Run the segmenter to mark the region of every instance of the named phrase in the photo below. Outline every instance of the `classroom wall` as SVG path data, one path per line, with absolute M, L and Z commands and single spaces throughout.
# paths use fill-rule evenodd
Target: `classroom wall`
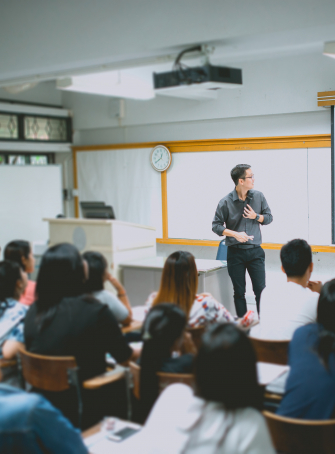
M 134 142 L 249 137 L 262 137 L 288 135 L 330 133 L 330 110 L 317 106 L 317 91 L 335 90 L 335 60 L 323 56 L 321 47 L 319 51 L 297 56 L 290 56 L 246 62 L 235 62 L 236 67 L 242 67 L 244 84 L 242 88 L 229 90 L 223 89 L 218 91 L 218 99 L 203 102 L 158 96 L 153 100 L 145 101 L 125 100 L 125 116 L 122 120 L 115 117 L 115 101 L 107 97 L 75 93 L 63 93 L 63 105 L 74 111 L 74 127 L 77 132 L 77 144 L 127 143 Z
M 55 81 L 47 81 L 40 83 L 34 87 L 20 92 L 15 94 L 9 92 L 3 88 L 0 87 L 0 99 L 5 100 L 19 102 L 24 102 L 38 104 L 57 106 L 62 107 L 62 93 L 60 90 L 56 90 L 55 85 Z

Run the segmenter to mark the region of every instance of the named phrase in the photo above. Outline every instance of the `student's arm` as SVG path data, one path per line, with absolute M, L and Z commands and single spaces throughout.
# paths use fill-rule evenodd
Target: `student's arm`
M 6 359 L 14 359 L 19 350 L 20 345 L 21 346 L 23 347 L 24 345 L 23 343 L 13 340 L 6 340 L 2 346 L 2 354 L 5 360 Z
M 122 303 L 127 309 L 129 313 L 129 320 L 127 319 L 122 322 L 124 324 L 129 324 L 132 320 L 132 309 L 125 289 L 121 283 L 109 273 L 108 272 L 108 277 L 107 279 L 114 287 L 117 291 L 117 296 Z
M 323 285 L 321 281 L 312 281 L 310 280 L 307 285 L 307 286 L 312 292 L 321 293 L 322 287 Z
M 102 308 L 99 318 L 99 326 L 98 331 L 101 335 L 103 344 L 104 344 L 106 353 L 110 353 L 115 359 L 119 364 L 123 364 L 127 362 L 136 358 L 136 352 L 134 352 L 132 348 L 130 348 L 125 339 L 123 335 L 116 319 L 114 315 L 110 309 L 105 304 Z

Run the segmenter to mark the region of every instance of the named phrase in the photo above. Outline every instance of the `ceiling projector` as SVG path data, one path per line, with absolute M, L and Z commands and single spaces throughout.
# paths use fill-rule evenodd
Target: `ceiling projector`
M 210 64 L 202 66 L 185 68 L 163 73 L 154 73 L 154 86 L 155 90 L 165 90 L 181 86 L 185 87 L 186 86 L 195 84 L 199 85 L 200 84 L 208 89 L 218 89 L 229 85 L 242 86 L 242 70 L 240 69 L 220 66 L 214 66 Z
M 201 66 L 189 67 L 181 63 L 181 59 L 184 53 L 198 51 L 203 52 L 202 46 L 197 46 L 182 51 L 176 58 L 172 71 L 153 74 L 154 88 L 157 94 L 197 99 L 212 98 L 216 97 L 216 91 L 222 88 L 236 88 L 242 86 L 242 69 L 220 66 L 214 66 L 209 63 L 207 54 L 205 64 Z

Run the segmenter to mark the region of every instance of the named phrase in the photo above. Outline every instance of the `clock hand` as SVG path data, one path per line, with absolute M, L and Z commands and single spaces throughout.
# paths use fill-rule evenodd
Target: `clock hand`
M 162 159 L 162 156 L 159 160 L 155 161 L 155 165 L 156 164 Z

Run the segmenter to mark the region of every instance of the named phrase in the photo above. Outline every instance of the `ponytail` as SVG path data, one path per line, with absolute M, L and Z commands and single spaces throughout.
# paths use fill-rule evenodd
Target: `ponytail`
M 2 316 L 8 307 L 8 303 L 7 300 L 14 297 L 17 281 L 22 279 L 20 267 L 18 263 L 9 260 L 5 260 L 0 262 L 0 317 Z
M 142 331 L 143 346 L 141 356 L 140 389 L 140 393 L 141 409 L 143 420 L 146 418 L 159 394 L 159 380 L 157 374 L 161 369 L 164 360 L 170 358 L 171 354 L 171 350 L 176 340 L 180 338 L 186 326 L 187 321 L 185 314 L 176 304 L 162 303 L 153 307 L 148 314 L 143 326 Z
M 328 369 L 329 365 L 329 355 L 333 352 L 335 352 L 335 333 L 321 328 L 321 330 L 319 336 L 319 342 L 317 350 L 319 355 L 327 369 Z
M 317 312 L 317 321 L 320 325 L 319 342 L 317 348 L 317 352 L 327 369 L 329 365 L 329 355 L 335 351 L 335 279 L 327 282 L 322 287 L 318 303 Z

